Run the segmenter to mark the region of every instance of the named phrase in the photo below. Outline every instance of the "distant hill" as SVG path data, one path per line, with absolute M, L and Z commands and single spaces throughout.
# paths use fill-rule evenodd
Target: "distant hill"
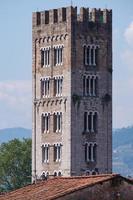
M 132 143 L 133 145 L 133 127 L 129 127 L 125 128 L 119 129 L 113 131 L 113 148 L 115 148 L 122 145 L 128 145 L 130 142 L 130 144 Z
M 133 177 L 133 127 L 128 127 L 126 128 L 118 129 L 113 132 L 113 171 L 117 173 L 119 173 L 125 176 L 129 176 L 128 175 Z
M 21 128 L 17 127 L 19 128 L 14 128 L 0 129 L 0 143 L 7 142 L 10 140 L 14 139 L 15 138 L 21 139 L 24 138 L 31 138 L 31 130 L 29 129 Z
M 128 127 L 126 128 L 118 129 L 113 131 L 113 172 L 123 174 L 121 175 L 127 176 L 129 176 L 128 175 L 133 177 L 133 127 Z M 0 130 L 0 143 L 4 142 L 8 142 L 8 141 L 13 139 L 16 138 L 20 139 L 25 138 L 31 138 L 31 131 L 30 129 L 20 128 L 8 128 L 10 129 L 6 129 Z

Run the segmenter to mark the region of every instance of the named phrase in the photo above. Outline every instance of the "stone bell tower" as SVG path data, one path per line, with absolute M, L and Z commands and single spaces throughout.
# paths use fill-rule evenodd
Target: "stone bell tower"
M 32 33 L 33 37 L 32 44 L 32 67 L 33 89 L 33 121 L 32 144 L 32 172 L 33 178 L 41 178 L 45 176 L 73 176 L 89 174 L 104 173 L 111 173 L 112 169 L 112 10 L 91 9 L 87 8 L 80 8 L 80 14 L 77 13 L 77 7 L 62 8 L 42 11 L 33 13 L 32 22 Z

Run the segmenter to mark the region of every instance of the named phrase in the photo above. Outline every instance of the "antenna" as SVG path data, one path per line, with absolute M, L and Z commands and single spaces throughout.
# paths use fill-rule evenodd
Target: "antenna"
M 73 1 L 71 0 L 71 6 L 73 6 Z

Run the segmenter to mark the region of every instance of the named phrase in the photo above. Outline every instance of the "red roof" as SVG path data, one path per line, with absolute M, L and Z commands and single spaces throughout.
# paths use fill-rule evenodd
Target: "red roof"
M 58 198 L 84 188 L 94 185 L 98 183 L 106 181 L 111 179 L 114 177 L 119 176 L 115 174 L 109 174 L 107 175 L 98 175 L 90 176 L 70 177 L 59 177 L 51 179 L 49 179 L 45 181 L 41 181 L 36 184 L 32 184 L 17 190 L 7 193 L 4 195 L 0 196 L 0 200 L 52 200 Z

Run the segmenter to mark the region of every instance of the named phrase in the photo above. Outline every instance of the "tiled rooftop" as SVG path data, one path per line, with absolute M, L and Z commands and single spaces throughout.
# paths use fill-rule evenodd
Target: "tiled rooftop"
M 22 188 L 5 194 L 0 196 L 0 200 L 45 200 L 52 200 L 56 198 L 60 197 L 78 190 L 94 185 L 98 183 L 106 181 L 111 179 L 114 177 L 119 176 L 115 174 L 109 174 L 107 175 L 98 175 L 90 176 L 70 177 L 64 177 L 49 179 L 45 181 L 41 181 L 36 184 L 32 184 Z

